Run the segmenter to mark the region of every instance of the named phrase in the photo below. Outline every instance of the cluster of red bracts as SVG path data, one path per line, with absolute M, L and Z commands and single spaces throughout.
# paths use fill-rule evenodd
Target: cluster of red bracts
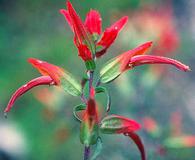
M 102 20 L 100 15 L 98 11 L 94 10 L 91 10 L 87 15 L 85 22 L 83 23 L 81 19 L 76 12 L 69 1 L 67 1 L 67 10 L 63 9 L 60 10 L 60 13 L 62 13 L 68 23 L 74 34 L 74 42 L 78 50 L 79 56 L 86 62 L 87 69 L 92 70 L 96 69 L 95 68 L 94 59 L 99 57 L 106 53 L 106 50 L 109 48 L 116 38 L 118 34 L 123 27 L 126 23 L 128 19 L 126 16 L 122 18 L 110 27 L 109 27 L 102 33 L 101 34 L 102 28 Z
M 89 88 L 88 98 L 87 99 L 83 89 L 86 86 L 77 81 L 71 74 L 59 67 L 37 59 L 31 58 L 28 61 L 43 75 L 32 80 L 18 89 L 12 96 L 4 112 L 6 113 L 10 111 L 16 100 L 23 94 L 34 87 L 41 85 L 54 85 L 60 87 L 73 96 L 80 96 L 84 104 L 76 106 L 74 113 L 75 117 L 78 119 L 76 112 L 79 111 L 83 111 L 83 115 L 81 118 L 81 130 L 80 139 L 83 144 L 88 147 L 91 145 L 96 144 L 99 137 L 99 132 L 106 134 L 123 134 L 130 137 L 134 141 L 141 153 L 142 160 L 146 159 L 144 148 L 140 138 L 135 132 L 140 129 L 140 125 L 136 121 L 117 115 L 110 115 L 106 116 L 101 120 L 97 104 L 95 100 L 95 94 L 108 91 L 100 87 L 101 83 L 106 83 L 110 82 L 126 71 L 132 69 L 136 66 L 139 66 L 145 64 L 155 64 L 159 63 L 164 64 L 171 64 L 183 71 L 189 71 L 190 68 L 178 61 L 169 58 L 149 55 L 144 55 L 151 46 L 152 42 L 145 43 L 116 57 L 108 62 L 100 71 L 100 76 L 96 86 L 93 89 L 93 78 L 92 74 L 95 69 L 95 64 L 96 58 L 98 58 L 105 54 L 107 50 L 115 40 L 120 31 L 127 22 L 128 18 L 125 16 L 101 33 L 102 20 L 98 11 L 92 10 L 88 13 L 84 24 L 76 12 L 69 1 L 67 1 L 67 10 L 61 9 L 60 12 L 64 15 L 74 34 L 74 42 L 78 50 L 79 55 L 85 62 L 88 73 L 90 73 L 87 80 Z M 107 113 L 110 109 L 110 103 L 109 101 L 108 106 Z

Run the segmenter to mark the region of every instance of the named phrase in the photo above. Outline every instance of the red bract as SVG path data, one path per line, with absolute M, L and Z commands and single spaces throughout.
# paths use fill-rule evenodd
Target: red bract
M 97 42 L 97 46 L 101 46 L 102 48 L 101 50 L 96 53 L 96 57 L 101 57 L 104 53 L 105 55 L 106 51 L 115 40 L 118 34 L 126 23 L 127 23 L 128 19 L 128 17 L 126 16 L 124 17 L 123 17 L 119 20 L 116 22 L 110 27 L 105 30 L 101 39 Z
M 92 10 L 88 13 L 84 24 L 81 19 L 76 12 L 69 1 L 67 1 L 67 10 L 62 9 L 61 8 L 60 13 L 64 15 L 65 18 L 75 35 L 74 41 L 77 48 L 81 45 L 85 44 L 91 52 L 92 53 L 98 58 L 105 54 L 107 50 L 115 40 L 118 34 L 126 23 L 127 23 L 128 19 L 127 15 L 123 17 L 111 26 L 105 29 L 105 30 L 102 34 L 102 36 L 98 38 L 101 34 L 102 28 L 102 21 L 101 16 L 98 11 L 94 10 Z M 88 54 L 84 55 L 85 51 L 81 51 L 81 48 L 78 52 L 83 54 L 79 54 L 84 61 L 89 60 L 93 56 L 89 56 L 90 55 Z M 89 57 L 85 58 L 87 56 Z
M 85 112 L 83 121 L 88 123 L 91 124 L 92 122 L 97 124 L 98 122 L 98 114 L 97 107 L 96 103 L 94 99 L 89 99 L 87 105 L 86 111 Z
M 53 79 L 48 76 L 42 76 L 37 78 L 36 78 L 30 81 L 26 84 L 21 87 L 17 90 L 16 91 L 12 96 L 5 110 L 3 111 L 6 113 L 10 111 L 15 102 L 18 98 L 29 90 L 37 86 L 42 85 L 54 85 L 55 83 Z
M 30 63 L 44 76 L 37 78 L 36 78 L 30 81 L 26 84 L 19 88 L 12 96 L 4 112 L 9 112 L 13 105 L 16 100 L 23 94 L 29 90 L 36 86 L 43 85 L 52 85 L 63 86 L 65 90 L 71 94 L 76 96 L 80 95 L 81 89 L 81 88 L 77 83 L 68 73 L 63 71 L 64 70 L 59 67 L 43 61 L 33 58 L 29 58 L 28 61 Z M 63 81 L 63 85 L 62 83 Z
M 145 64 L 169 64 L 174 66 L 179 69 L 183 71 L 190 71 L 190 67 L 176 60 L 169 58 L 160 56 L 148 55 L 142 55 L 147 52 L 147 50 L 151 47 L 152 43 L 153 42 L 148 42 L 142 45 L 141 45 L 134 49 L 124 53 L 116 58 L 120 63 L 121 65 L 121 72 L 125 71 L 129 69 L 131 69 L 136 66 L 139 66 Z
M 189 66 L 187 66 L 184 64 L 176 60 L 169 58 L 160 56 L 144 55 L 140 55 L 132 57 L 130 62 L 129 64 L 131 68 L 131 64 L 133 66 L 137 66 L 145 64 L 169 64 L 174 66 L 179 69 L 183 71 L 190 71 L 190 70 Z
M 137 55 L 142 55 L 146 53 L 152 45 L 152 42 L 147 42 L 139 46 L 132 50 L 126 52 L 121 55 L 119 55 L 117 59 L 119 59 L 119 60 L 121 64 L 121 68 L 120 68 L 122 72 L 128 69 L 129 69 L 129 64 L 131 60 L 131 58 Z
M 89 34 L 80 17 L 79 17 L 69 1 L 67 1 L 67 10 L 62 9 L 61 8 L 60 13 L 64 15 L 68 23 L 73 31 L 75 35 L 74 42 L 77 48 L 78 48 L 79 54 L 84 61 L 93 60 L 92 53 L 94 53 L 94 44 Z
M 125 135 L 130 137 L 134 142 L 137 146 L 140 152 L 142 160 L 146 160 L 146 156 L 144 146 L 140 138 L 137 134 L 133 132 L 128 132 L 130 133 L 126 133 Z
M 90 11 L 87 15 L 85 22 L 85 25 L 88 30 L 91 34 L 96 34 L 100 35 L 101 34 L 102 20 L 100 15 L 98 11 L 94 10 L 90 10 Z
M 60 79 L 63 75 L 64 71 L 59 67 L 41 60 L 33 58 L 29 58 L 28 61 L 30 63 L 43 75 L 49 76 L 54 80 L 57 85 L 61 84 L 60 83 Z
M 84 112 L 83 120 L 81 126 L 81 130 L 80 137 L 81 141 L 84 145 L 88 147 L 89 146 L 96 143 L 98 136 L 98 113 L 97 106 L 95 100 L 90 98 L 87 103 L 87 107 Z
M 119 76 L 124 72 L 138 66 L 145 64 L 169 64 L 174 66 L 183 71 L 189 71 L 190 68 L 178 61 L 169 58 L 149 55 L 143 55 L 149 50 L 152 45 L 152 42 L 147 42 L 112 59 L 100 70 L 100 75 L 93 75 L 96 68 L 96 58 L 98 58 L 105 54 L 107 50 L 115 40 L 117 36 L 129 19 L 126 15 L 109 27 L 102 33 L 102 22 L 101 17 L 98 11 L 92 10 L 88 13 L 84 23 L 76 12 L 71 3 L 67 0 L 66 6 L 68 10 L 62 9 L 60 11 L 64 16 L 71 28 L 74 34 L 74 42 L 78 50 L 78 54 L 85 63 L 87 70 L 80 84 L 71 74 L 59 67 L 49 63 L 33 58 L 29 58 L 28 62 L 32 64 L 43 76 L 37 78 L 32 80 L 18 89 L 11 98 L 5 110 L 5 113 L 10 111 L 15 101 L 23 94 L 34 87 L 40 85 L 55 85 L 60 87 L 73 96 L 80 96 L 82 103 L 74 107 L 73 112 L 76 119 L 81 122 L 80 135 L 81 144 L 84 144 L 84 159 L 89 160 L 90 156 L 90 146 L 96 144 L 96 149 L 90 159 L 95 159 L 100 152 L 102 142 L 99 133 L 108 134 L 121 134 L 129 137 L 134 141 L 140 151 L 142 160 L 146 159 L 144 147 L 140 138 L 136 133 L 141 127 L 137 121 L 118 115 L 108 115 L 111 108 L 111 97 L 107 89 L 100 84 L 110 82 Z M 105 114 L 100 114 L 95 98 L 98 93 L 105 93 L 107 100 Z M 185 142 L 189 144 L 189 140 L 194 140 L 194 137 L 185 137 Z M 154 131 L 155 127 L 153 123 L 149 128 Z M 94 87 L 94 79 L 98 78 Z

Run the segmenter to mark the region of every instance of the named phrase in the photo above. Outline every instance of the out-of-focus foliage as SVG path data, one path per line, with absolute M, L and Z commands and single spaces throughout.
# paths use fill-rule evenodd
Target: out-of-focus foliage
M 193 160 L 195 149 L 193 144 L 190 144 L 185 141 L 193 141 L 195 120 L 195 106 L 194 63 L 195 57 L 194 53 L 195 48 L 194 44 L 195 30 L 192 19 L 194 14 L 195 6 L 191 0 L 187 1 L 183 0 L 168 1 L 160 0 L 122 0 L 83 0 L 82 2 L 78 0 L 71 0 L 83 19 L 90 8 L 99 10 L 105 23 L 103 27 L 109 26 L 110 22 L 114 22 L 122 15 L 129 15 L 129 23 L 124 29 L 117 41 L 109 50 L 104 60 L 100 60 L 97 67 L 100 68 L 109 59 L 140 44 L 142 38 L 148 38 L 147 40 L 158 42 L 159 31 L 155 25 L 148 33 L 146 29 L 144 33 L 138 30 L 139 36 L 137 39 L 130 26 L 137 21 L 141 24 L 142 30 L 148 27 L 133 16 L 141 14 L 143 17 L 147 7 L 155 13 L 159 8 L 164 10 L 162 12 L 167 13 L 167 9 L 172 9 L 171 21 L 174 25 L 180 43 L 175 50 L 165 52 L 167 56 L 181 60 L 192 68 L 192 73 L 182 73 L 165 67 L 166 71 L 162 73 L 162 76 L 155 76 L 157 71 L 153 72 L 153 68 L 139 67 L 134 71 L 130 71 L 123 75 L 112 84 L 109 84 L 109 88 L 112 99 L 112 113 L 116 111 L 122 115 L 136 119 L 142 124 L 143 130 L 139 133 L 143 138 L 148 155 L 148 159 L 164 160 L 183 159 Z M 72 34 L 63 16 L 58 13 L 59 9 L 64 8 L 65 0 L 38 0 L 30 1 L 20 0 L 14 1 L 0 0 L 0 108 L 2 112 L 10 96 L 16 88 L 25 82 L 39 75 L 26 61 L 28 57 L 32 57 L 39 58 L 66 68 L 78 77 L 82 77 L 81 74 L 85 67 L 77 56 L 77 52 L 72 40 Z M 0 115 L 0 157 L 6 154 L 16 159 L 27 159 L 31 160 L 52 159 L 66 159 L 70 160 L 79 159 L 82 155 L 82 146 L 78 143 L 79 139 L 78 134 L 79 130 L 78 125 L 74 119 L 72 113 L 73 107 L 78 103 L 79 99 L 61 93 L 57 90 L 41 88 L 33 90 L 34 94 L 28 94 L 17 101 L 15 107 L 6 119 Z M 139 156 L 136 147 L 129 148 L 129 142 L 122 137 L 103 136 L 103 152 L 99 159 L 125 159 L 135 159 Z M 106 100 L 100 94 L 98 104 L 105 108 L 106 104 Z M 8 141 L 17 144 L 18 151 L 12 146 L 6 148 L 4 143 Z M 182 120 L 173 117 L 176 110 L 183 116 Z M 22 141 L 14 142 L 14 136 Z

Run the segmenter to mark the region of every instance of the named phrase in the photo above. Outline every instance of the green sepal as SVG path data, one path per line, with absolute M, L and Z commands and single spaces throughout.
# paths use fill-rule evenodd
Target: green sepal
M 76 106 L 75 106 L 73 110 L 74 117 L 79 121 L 82 122 L 82 121 L 77 114 L 77 112 L 84 111 L 86 109 L 86 105 L 84 104 L 80 104 Z
M 117 133 L 118 130 L 123 128 L 121 120 L 119 118 L 112 115 L 110 116 L 108 116 L 104 118 L 101 122 L 100 129 L 101 132 L 105 134 L 113 134 Z
M 99 134 L 98 130 L 99 128 L 98 124 L 93 124 L 93 126 L 90 126 L 90 129 L 89 126 L 86 122 L 82 121 L 80 133 L 80 139 L 81 143 L 85 145 L 86 146 L 88 146 L 96 144 L 97 140 L 98 136 L 99 138 Z
M 122 116 L 116 115 L 108 115 L 110 116 L 106 116 L 101 122 L 100 127 L 100 131 L 105 134 L 122 134 L 136 131 L 140 129 L 141 128 L 140 124 L 133 120 Z
M 112 81 L 118 77 L 121 73 L 120 68 L 120 64 L 118 60 L 119 59 L 113 59 L 109 61 L 108 61 L 100 71 L 100 76 L 102 84 L 103 83 L 108 83 Z
M 95 88 L 96 93 L 105 93 L 107 97 L 107 105 L 106 112 L 109 112 L 110 111 L 111 103 L 111 97 L 108 91 L 105 87 L 99 86 Z
M 64 75 L 62 76 L 60 80 L 62 88 L 67 92 L 72 95 L 75 96 L 80 96 L 82 93 L 82 88 L 80 83 L 69 73 L 64 71 Z
M 92 156 L 90 160 L 96 160 L 96 159 L 99 155 L 101 152 L 103 147 L 101 138 L 99 137 L 98 136 L 97 142 L 95 147 L 95 151 L 94 151 Z
M 100 36 L 96 33 L 93 33 L 92 38 L 94 42 L 98 42 L 97 41 L 99 37 Z
M 96 67 L 95 61 L 93 60 L 89 60 L 85 62 L 85 63 L 87 70 L 94 71 Z
M 99 45 L 97 45 L 96 48 L 96 53 L 99 52 L 100 52 L 105 48 L 103 46 Z

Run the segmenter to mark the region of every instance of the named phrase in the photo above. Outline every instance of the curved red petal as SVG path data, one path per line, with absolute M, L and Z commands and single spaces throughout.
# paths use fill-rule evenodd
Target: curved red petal
M 91 51 L 90 51 L 86 45 L 81 44 L 77 46 L 79 52 L 79 56 L 85 61 L 92 60 L 93 59 Z
M 94 33 L 99 35 L 101 34 L 102 20 L 100 15 L 98 11 L 94 10 L 90 10 L 90 11 L 87 15 L 85 22 L 85 25 L 88 30 L 91 34 L 95 34 Z
M 60 12 L 63 16 L 64 14 L 64 16 L 72 31 L 74 32 L 73 25 L 71 19 L 71 18 L 68 11 L 64 9 L 61 9 Z
M 160 56 L 146 55 L 137 55 L 139 56 L 135 56 L 131 58 L 130 65 L 137 66 L 145 64 L 169 64 L 174 66 L 180 70 L 185 71 L 190 71 L 190 67 L 176 60 L 169 58 Z
M 115 119 L 116 118 L 120 119 L 122 124 L 121 123 L 122 127 L 121 129 L 116 132 L 119 134 L 129 132 L 133 132 L 139 130 L 141 127 L 141 125 L 137 122 L 134 120 L 121 116 L 115 115 Z
M 147 42 L 133 49 L 126 52 L 121 55 L 118 56 L 118 59 L 119 57 L 121 63 L 121 67 L 120 68 L 122 72 L 126 70 L 127 68 L 128 70 L 129 64 L 129 63 L 132 57 L 137 55 L 141 55 L 145 54 L 152 45 L 152 42 Z
M 134 142 L 137 146 L 140 152 L 142 160 L 146 160 L 146 156 L 144 146 L 140 138 L 137 134 L 133 132 L 128 132 L 130 133 L 125 133 L 125 136 L 129 136 Z
M 123 17 L 112 25 L 111 27 L 107 28 L 104 32 L 102 37 L 98 43 L 96 44 L 102 46 L 105 48 L 103 49 L 107 48 L 106 49 L 110 47 L 110 46 L 115 40 L 118 34 L 126 23 L 127 23 L 128 19 L 128 17 L 126 16 L 124 17 Z M 95 56 L 99 57 L 102 56 L 105 52 L 101 52 L 101 55 L 100 53 Z
M 50 85 L 55 84 L 55 83 L 52 78 L 49 77 L 51 76 L 42 76 L 37 78 L 36 78 L 30 81 L 26 84 L 22 86 L 17 90 L 15 92 L 12 96 L 8 103 L 8 104 L 5 110 L 4 111 L 5 113 L 10 111 L 10 110 L 14 104 L 15 102 L 18 98 L 29 90 L 37 86 L 42 85 Z
M 30 63 L 43 75 L 50 76 L 55 82 L 55 83 L 59 85 L 60 83 L 60 79 L 63 74 L 63 69 L 62 69 L 59 67 L 41 60 L 33 58 L 29 58 L 28 61 Z
M 72 5 L 68 0 L 67 3 L 67 7 L 69 15 L 70 20 L 69 23 L 71 20 L 72 24 L 72 25 L 74 29 L 75 34 L 80 44 L 84 41 L 87 43 L 90 43 L 89 37 L 88 37 L 86 29 L 81 19 L 76 12 Z

